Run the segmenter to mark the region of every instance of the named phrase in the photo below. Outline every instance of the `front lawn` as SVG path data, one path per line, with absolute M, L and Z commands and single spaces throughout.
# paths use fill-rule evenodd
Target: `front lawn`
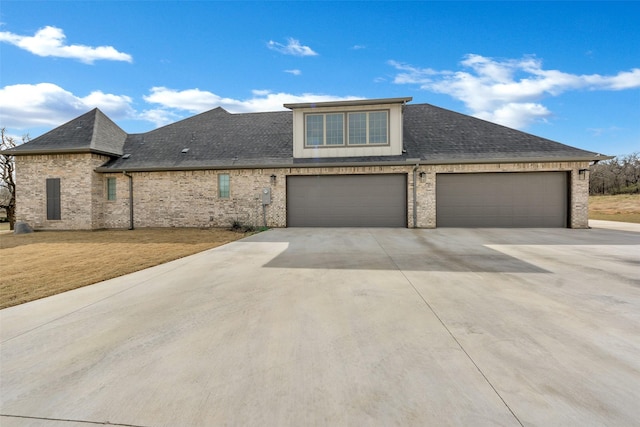
M 172 229 L 109 230 L 93 231 L 40 231 L 29 234 L 15 235 L 11 233 L 0 233 L 0 309 L 63 292 L 140 270 L 228 243 L 244 237 L 244 233 L 222 229 Z

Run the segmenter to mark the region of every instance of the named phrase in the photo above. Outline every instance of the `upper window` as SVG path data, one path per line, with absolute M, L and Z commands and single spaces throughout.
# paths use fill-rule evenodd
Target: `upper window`
M 230 178 L 229 174 L 219 174 L 218 177 L 218 197 L 221 198 L 229 198 L 230 196 Z
M 307 115 L 306 134 L 307 145 L 312 146 L 335 145 L 344 145 L 344 116 L 341 112 L 340 114 L 315 114 Z
M 116 178 L 107 178 L 107 200 L 116 200 Z
M 306 114 L 305 119 L 305 145 L 314 147 L 321 146 L 331 146 L 384 145 L 388 144 L 388 111 L 372 111 L 368 112 L 333 113 L 319 114 Z

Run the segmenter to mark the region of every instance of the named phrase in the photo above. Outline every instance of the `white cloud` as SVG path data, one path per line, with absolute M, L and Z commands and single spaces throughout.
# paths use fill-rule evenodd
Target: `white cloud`
M 105 46 L 93 47 L 82 45 L 64 45 L 66 37 L 62 29 L 51 26 L 46 26 L 36 32 L 34 36 L 23 36 L 7 32 L 0 32 L 0 40 L 14 45 L 20 48 L 28 51 L 36 55 L 45 57 L 50 56 L 55 57 L 76 59 L 87 64 L 91 64 L 97 60 L 107 60 L 133 62 L 131 55 L 117 51 L 113 46 Z
M 233 102 L 233 100 L 222 98 L 208 91 L 202 91 L 198 88 L 179 91 L 163 87 L 152 87 L 151 94 L 143 97 L 146 102 L 153 104 L 158 104 L 166 108 L 185 110 L 194 113 L 198 113 L 212 108 L 218 105 L 225 103 Z
M 625 129 L 615 126 L 611 126 L 607 128 L 587 128 L 587 130 L 592 136 L 596 137 L 600 137 L 606 135 L 610 135 L 618 133 L 618 132 L 623 130 Z
M 300 44 L 299 40 L 292 38 L 288 38 L 286 45 L 271 40 L 267 43 L 267 47 L 270 49 L 286 55 L 301 56 L 314 56 L 319 55 L 309 47 Z
M 534 121 L 539 120 L 543 120 L 550 116 L 551 112 L 544 106 L 538 103 L 509 103 L 503 105 L 491 112 L 480 112 L 474 115 L 482 119 L 496 123 L 504 124 L 517 129 L 525 128 Z
M 351 96 L 344 97 L 307 93 L 299 95 L 284 93 L 275 93 L 265 90 L 252 90 L 252 98 L 242 99 L 225 98 L 211 92 L 198 89 L 177 90 L 164 87 L 152 87 L 150 95 L 143 97 L 147 103 L 158 104 L 161 108 L 152 111 L 161 117 L 159 111 L 187 111 L 191 113 L 199 113 L 219 106 L 232 113 L 262 112 L 286 110 L 282 104 L 289 103 L 322 102 L 359 99 Z M 169 115 L 172 120 L 176 118 Z
M 399 71 L 394 78 L 394 84 L 414 84 L 425 90 L 449 95 L 463 102 L 471 111 L 474 116 L 516 128 L 523 128 L 532 123 L 550 117 L 552 113 L 538 101 L 549 96 L 556 96 L 571 90 L 620 90 L 640 88 L 640 69 L 622 72 L 612 76 L 571 74 L 556 70 L 545 70 L 542 65 L 542 61 L 532 56 L 526 56 L 520 59 L 496 60 L 478 55 L 470 54 L 460 63 L 467 71 L 434 70 L 430 68 L 421 68 L 394 61 L 388 63 Z
M 106 94 L 100 91 L 95 91 L 84 97 L 77 96 L 52 83 L 40 83 L 35 85 L 27 84 L 10 85 L 0 89 L 0 125 L 8 128 L 23 129 L 30 127 L 49 126 L 55 126 L 72 119 L 96 107 L 100 108 L 103 112 L 113 119 L 132 117 L 136 114 L 131 106 L 132 101 L 130 97 L 123 95 Z
M 12 130 L 27 129 L 31 127 L 46 127 L 57 126 L 74 118 L 94 108 L 98 107 L 113 120 L 126 119 L 144 120 L 159 126 L 174 122 L 183 118 L 187 115 L 199 113 L 220 106 L 232 113 L 258 112 L 286 110 L 282 104 L 289 103 L 320 102 L 359 99 L 358 97 L 345 97 L 308 93 L 297 95 L 285 93 L 273 93 L 268 90 L 254 90 L 251 97 L 244 99 L 225 98 L 211 92 L 198 89 L 176 90 L 164 87 L 155 87 L 150 90 L 150 94 L 143 97 L 145 101 L 156 106 L 139 112 L 134 110 L 132 98 L 125 95 L 108 94 L 101 91 L 94 91 L 84 97 L 76 95 L 52 83 L 10 85 L 0 89 L 0 126 Z
M 153 123 L 157 126 L 163 126 L 181 119 L 183 117 L 178 114 L 172 111 L 160 108 L 161 109 L 153 109 L 145 110 L 137 116 L 141 119 Z
M 298 76 L 302 74 L 302 71 L 298 69 L 291 69 L 287 70 L 284 70 L 284 72 L 297 76 Z

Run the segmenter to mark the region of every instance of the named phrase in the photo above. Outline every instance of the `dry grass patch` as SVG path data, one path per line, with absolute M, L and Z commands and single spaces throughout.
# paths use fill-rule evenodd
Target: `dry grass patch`
M 24 235 L 0 234 L 0 309 L 74 289 L 157 265 L 231 242 L 244 237 L 244 233 L 220 229 L 138 229 L 134 230 L 69 231 L 60 232 L 42 231 Z
M 10 224 L 7 222 L 0 222 L 0 231 L 5 231 L 10 230 Z
M 640 223 L 640 194 L 626 194 L 622 195 L 590 196 L 589 201 L 589 218 L 599 220 L 619 221 L 624 222 Z

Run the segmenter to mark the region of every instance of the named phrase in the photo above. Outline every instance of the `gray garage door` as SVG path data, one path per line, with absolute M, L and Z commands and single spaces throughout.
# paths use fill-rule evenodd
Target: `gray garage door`
M 466 174 L 438 174 L 436 178 L 436 226 L 441 227 L 566 227 L 568 215 L 568 177 L 566 172 L 541 172 L 539 173 L 488 173 Z
M 392 174 L 384 175 L 353 175 L 291 176 L 287 177 L 287 226 L 292 227 L 407 227 L 407 200 L 406 175 Z

